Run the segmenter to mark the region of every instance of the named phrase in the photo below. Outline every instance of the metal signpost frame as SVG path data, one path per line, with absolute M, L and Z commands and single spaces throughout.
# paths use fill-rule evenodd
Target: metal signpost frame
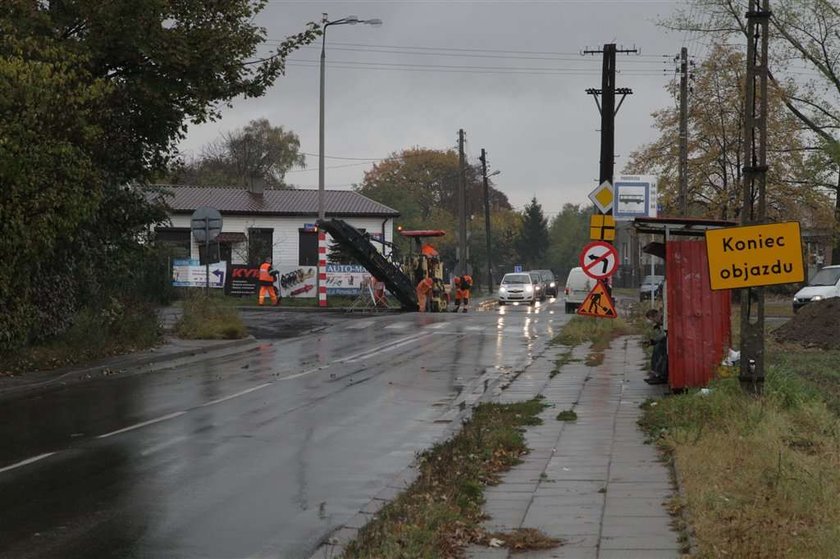
M 209 247 L 210 241 L 216 238 L 221 231 L 223 224 L 223 220 L 220 213 L 217 209 L 209 207 L 200 207 L 192 214 L 191 221 L 191 227 L 193 236 L 198 243 L 203 242 L 205 249 L 205 294 L 209 296 L 210 285 L 209 274 Z

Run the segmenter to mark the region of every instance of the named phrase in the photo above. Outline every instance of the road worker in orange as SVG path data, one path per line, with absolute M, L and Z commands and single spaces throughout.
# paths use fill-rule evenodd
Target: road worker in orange
M 263 306 L 266 294 L 270 297 L 272 304 L 276 306 L 280 304 L 280 299 L 277 294 L 277 289 L 274 285 L 279 274 L 272 266 L 272 259 L 270 256 L 265 258 L 264 262 L 260 265 L 258 278 L 260 289 L 258 299 L 258 305 Z
M 460 278 L 456 278 L 456 306 L 454 312 L 458 312 L 461 302 L 463 302 L 463 312 L 467 312 L 469 306 L 470 292 L 473 285 L 473 278 L 468 274 L 464 274 Z
M 434 284 L 432 278 L 426 277 L 418 283 L 416 290 L 419 312 L 426 312 L 427 308 L 427 299 L 431 292 Z

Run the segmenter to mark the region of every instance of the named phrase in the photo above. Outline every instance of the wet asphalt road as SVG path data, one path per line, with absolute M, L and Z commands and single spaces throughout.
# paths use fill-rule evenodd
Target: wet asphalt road
M 320 315 L 303 320 L 295 312 L 253 317 L 268 338 L 257 350 L 152 373 L 103 380 L 3 403 L 0 415 L 0 557 L 231 558 L 256 557 L 307 558 L 333 530 L 342 526 L 414 458 L 415 453 L 432 445 L 446 429 L 443 417 L 463 387 L 478 382 L 486 369 L 515 370 L 527 365 L 566 321 L 562 301 L 532 309 L 522 305 L 465 314 L 404 314 L 373 316 Z M 307 323 L 300 336 L 286 340 L 289 324 Z M 272 322 L 287 334 L 272 336 Z

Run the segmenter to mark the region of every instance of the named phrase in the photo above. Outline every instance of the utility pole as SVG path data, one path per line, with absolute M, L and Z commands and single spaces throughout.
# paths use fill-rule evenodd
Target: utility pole
M 766 222 L 767 125 L 768 103 L 767 92 L 768 70 L 768 31 L 770 15 L 769 0 L 750 0 L 747 16 L 747 64 L 745 106 L 743 186 L 741 220 L 742 225 L 762 224 Z M 741 291 L 741 353 L 739 378 L 745 389 L 754 393 L 761 393 L 764 377 L 764 287 L 754 287 Z
M 687 48 L 682 46 L 680 54 L 680 119 L 679 142 L 679 207 L 680 215 L 684 217 L 688 214 L 688 134 L 688 63 Z
M 602 89 L 591 88 L 586 90 L 588 94 L 593 95 L 601 117 L 601 142 L 599 184 L 607 181 L 612 184 L 614 175 L 614 128 L 615 116 L 627 95 L 632 94 L 632 90 L 628 88 L 615 88 L 616 58 L 616 53 L 637 53 L 638 49 L 617 49 L 615 44 L 605 44 L 602 50 L 584 50 L 582 54 L 603 54 L 602 75 Z M 616 94 L 622 95 L 617 107 L 615 102 Z
M 482 147 L 480 159 L 482 166 L 484 205 L 485 237 L 486 241 L 487 277 L 488 294 L 493 294 L 493 283 L 491 257 L 491 237 L 490 216 L 489 191 L 487 170 L 486 151 Z
M 638 49 L 617 49 L 615 44 L 605 44 L 602 50 L 584 50 L 582 54 L 603 54 L 602 75 L 602 86 L 600 90 L 592 88 L 586 90 L 587 94 L 593 95 L 601 117 L 601 135 L 599 185 L 605 182 L 614 183 L 614 130 L 615 116 L 623 103 L 627 95 L 632 94 L 632 90 L 628 88 L 615 88 L 616 58 L 616 53 L 638 53 Z M 604 282 L 608 292 L 611 296 L 611 282 Z M 617 107 L 615 101 L 616 93 L 622 95 Z M 614 210 L 610 209 L 605 215 L 612 215 Z M 601 100 L 599 104 L 599 95 Z
M 464 149 L 465 131 L 460 129 L 458 135 L 459 166 L 458 171 L 458 216 L 459 222 L 458 245 L 458 267 L 456 274 L 460 276 L 467 273 L 467 234 L 466 211 L 465 158 Z

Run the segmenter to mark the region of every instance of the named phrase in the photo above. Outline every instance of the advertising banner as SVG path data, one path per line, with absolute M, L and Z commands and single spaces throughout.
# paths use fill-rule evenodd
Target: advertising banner
M 279 266 L 275 269 L 281 274 L 279 280 L 281 297 L 304 298 L 312 298 L 316 297 L 316 272 L 317 268 L 314 266 Z
M 232 265 L 227 282 L 225 286 L 226 294 L 238 296 L 252 296 L 256 297 L 258 293 L 259 266 L 239 265 Z
M 197 287 L 202 288 L 206 286 L 207 279 L 205 266 L 200 264 L 199 260 L 191 259 L 177 259 L 172 261 L 172 285 L 176 287 Z M 210 288 L 223 288 L 225 284 L 227 265 L 226 261 L 221 261 L 209 265 L 210 280 L 209 283 Z
M 328 295 L 336 295 L 355 296 L 359 294 L 360 287 L 364 282 L 370 278 L 370 274 L 363 266 L 357 265 L 348 265 L 328 264 L 326 269 L 327 275 L 326 285 Z

